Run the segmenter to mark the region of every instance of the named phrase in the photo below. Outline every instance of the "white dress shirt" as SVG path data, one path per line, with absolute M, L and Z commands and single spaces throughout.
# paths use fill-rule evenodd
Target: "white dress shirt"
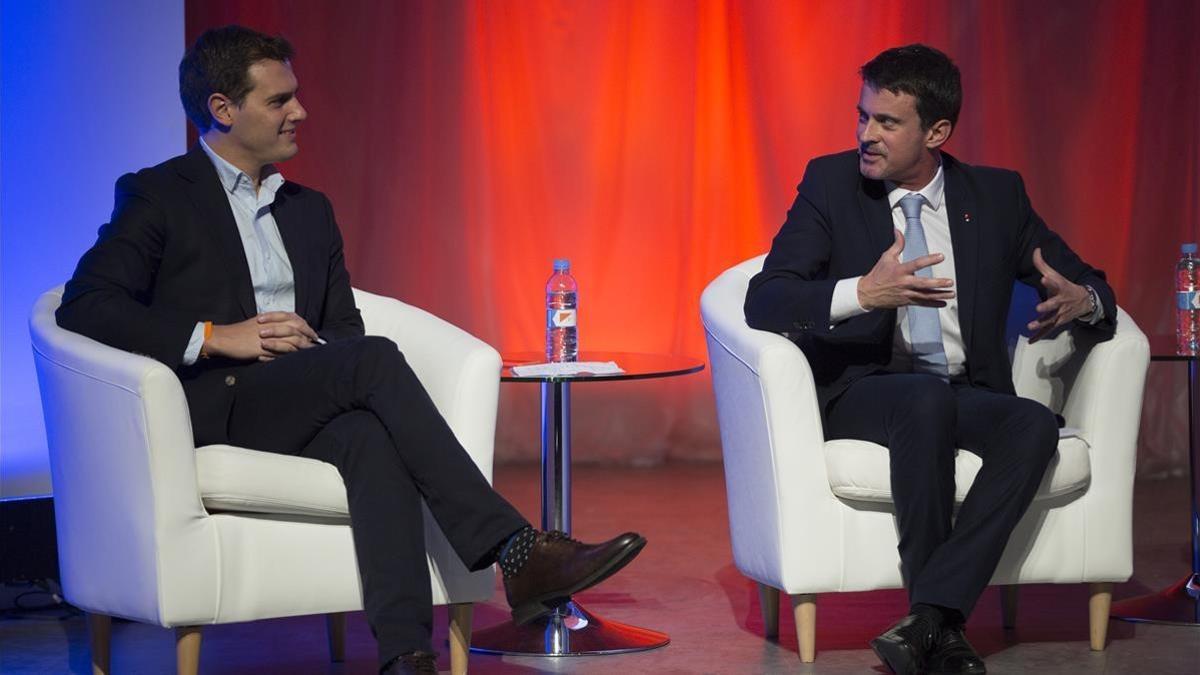
M 956 282 L 955 269 L 948 214 L 944 196 L 944 173 L 940 165 L 931 181 L 917 193 L 924 197 L 921 216 L 929 253 L 942 253 L 945 259 L 931 267 L 933 278 L 946 278 Z M 938 310 L 949 375 L 961 375 L 965 370 L 965 350 L 958 314 L 957 284 L 954 285 L 956 295 Z M 869 312 L 858 303 L 857 286 L 860 276 L 839 280 L 834 289 L 830 312 L 830 323 L 836 323 Z M 907 316 L 907 307 L 897 307 L 897 325 L 894 336 L 891 362 L 886 369 L 892 372 L 912 372 L 912 345 Z M 914 192 L 885 181 L 894 227 L 903 234 L 906 227 L 905 217 L 898 202 L 907 195 Z

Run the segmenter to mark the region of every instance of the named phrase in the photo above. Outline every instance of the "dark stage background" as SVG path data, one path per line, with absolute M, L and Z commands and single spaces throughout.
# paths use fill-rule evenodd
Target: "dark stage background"
M 704 285 L 726 267 L 765 251 L 788 209 L 808 158 L 853 147 L 859 66 L 885 47 L 922 40 L 947 51 L 962 69 L 966 96 L 959 126 L 947 149 L 964 161 L 1019 169 L 1040 214 L 1088 260 L 1108 271 L 1121 303 L 1148 334 L 1172 332 L 1171 269 L 1181 242 L 1197 239 L 1200 165 L 1200 2 L 884 2 L 484 1 L 341 2 L 262 0 L 252 3 L 189 0 L 186 6 L 187 41 L 209 27 L 235 22 L 288 37 L 298 49 L 295 66 L 310 119 L 300 131 L 301 154 L 281 168 L 287 177 L 326 191 L 337 209 L 355 285 L 422 305 L 504 350 L 538 349 L 543 335 L 542 289 L 554 256 L 570 257 L 580 284 L 582 348 L 705 354 L 697 302 Z M 710 380 L 704 375 L 670 381 L 576 386 L 576 458 L 656 462 L 666 457 L 709 458 L 719 454 Z M 1184 464 L 1183 369 L 1155 366 L 1148 388 L 1140 470 L 1148 474 L 1181 469 Z M 501 460 L 536 454 L 536 388 L 504 384 L 497 450 Z

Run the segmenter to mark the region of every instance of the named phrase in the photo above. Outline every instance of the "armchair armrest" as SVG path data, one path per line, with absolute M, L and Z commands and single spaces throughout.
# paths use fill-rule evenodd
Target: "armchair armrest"
M 1131 475 L 1141 409 L 1143 386 L 1149 362 L 1149 348 L 1147 339 L 1131 317 L 1118 307 L 1117 331 L 1110 340 L 1098 342 L 1084 331 L 1064 331 L 1053 339 L 1030 344 L 1025 337 L 1020 337 L 1014 356 L 1013 371 L 1014 385 L 1019 395 L 1039 401 L 1064 417 L 1067 426 L 1078 428 L 1092 447 L 1111 447 L 1127 455 L 1128 469 Z
M 115 349 L 57 326 L 53 312 L 61 302 L 61 286 L 39 297 L 29 323 L 50 451 L 62 582 L 68 599 L 84 608 L 103 607 L 106 613 L 152 622 L 175 610 L 162 607 L 157 593 L 168 575 L 186 575 L 196 598 L 212 598 L 215 594 L 201 589 L 216 582 L 203 569 L 215 570 L 215 544 L 203 522 L 206 515 L 199 496 L 189 413 L 181 385 L 173 370 L 155 360 Z M 202 618 L 204 608 L 195 611 Z
M 1136 444 L 1141 415 L 1144 384 L 1149 362 L 1149 347 L 1146 337 L 1127 313 L 1118 308 L 1117 332 L 1111 340 L 1096 343 L 1083 331 L 1064 331 L 1052 340 L 1031 344 L 1022 337 L 1014 356 L 1014 383 L 1020 395 L 1040 401 L 1063 416 L 1067 426 L 1078 428 L 1089 445 L 1091 482 L 1085 497 L 1087 512 L 1085 539 L 1089 548 L 1088 565 L 1123 572 L 1113 575 L 1113 581 L 1124 581 L 1132 573 L 1132 497 L 1136 466 Z
M 810 364 L 799 348 L 783 336 L 750 328 L 744 320 L 743 303 L 749 278 L 762 265 L 760 259 L 745 262 L 725 272 L 708 286 L 701 297 L 701 314 L 708 344 L 726 472 L 732 542 L 739 569 L 758 580 L 777 584 L 798 573 L 796 569 L 783 569 L 783 559 L 804 559 L 789 552 L 821 537 L 837 523 L 824 454 L 824 436 Z

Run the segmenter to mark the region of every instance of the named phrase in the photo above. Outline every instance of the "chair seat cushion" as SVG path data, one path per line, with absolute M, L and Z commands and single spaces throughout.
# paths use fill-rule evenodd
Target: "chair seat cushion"
M 331 464 L 315 459 L 258 451 L 227 445 L 210 445 L 196 449 L 198 481 L 202 502 L 209 511 L 226 511 L 279 514 L 342 519 L 349 518 L 345 487 L 339 471 Z
M 844 499 L 875 502 L 891 502 L 888 449 L 872 442 L 853 440 L 835 440 L 824 443 L 830 486 L 835 495 Z M 1090 481 L 1089 447 L 1086 441 L 1076 435 L 1060 439 L 1057 453 L 1052 459 L 1034 500 L 1053 498 L 1085 490 Z M 962 503 L 982 464 L 981 458 L 973 453 L 959 449 L 955 459 L 956 502 Z

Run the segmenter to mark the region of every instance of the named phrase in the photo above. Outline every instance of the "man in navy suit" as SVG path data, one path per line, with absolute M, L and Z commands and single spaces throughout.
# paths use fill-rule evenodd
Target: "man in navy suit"
M 325 195 L 284 179 L 276 164 L 297 154 L 296 130 L 308 115 L 297 97 L 297 81 L 291 67 L 292 47 L 287 41 L 233 25 L 203 33 L 180 63 L 180 92 L 186 113 L 200 132 L 200 143 L 187 154 L 118 179 L 113 214 L 67 284 L 57 319 L 61 326 L 113 346 L 153 357 L 176 369 L 188 401 L 196 444 L 229 443 L 259 450 L 312 457 L 337 465 L 344 480 L 368 622 L 378 641 L 381 673 L 437 672 L 431 648 L 432 609 L 421 504 L 425 503 L 465 566 L 475 571 L 499 563 L 515 621 L 523 624 L 549 612 L 561 600 L 608 577 L 638 555 L 646 540 L 630 532 L 598 545 L 581 544 L 560 533 L 538 532 L 492 488 L 453 434 L 394 342 L 365 334 L 343 258 L 342 238 Z
M 1116 303 L 1103 273 L 1082 262 L 1032 209 L 1019 174 L 1010 171 L 965 165 L 941 150 L 953 131 L 963 99 L 958 69 L 945 54 L 920 44 L 886 50 L 863 66 L 855 150 L 811 160 L 794 203 L 759 274 L 751 280 L 744 307 L 750 327 L 788 334 L 807 355 L 816 382 L 826 437 L 868 440 L 888 447 L 903 576 L 911 601 L 911 612 L 870 644 L 893 672 L 984 673 L 985 664 L 963 636 L 963 624 L 993 573 L 1011 532 L 1031 501 L 1058 443 L 1056 418 L 1047 407 L 1015 395 L 1003 332 L 1015 280 L 1039 290 L 1038 317 L 1028 324 L 1034 340 L 1071 323 L 1110 338 L 1115 329 Z M 955 448 L 968 449 L 984 459 L 982 467 L 953 524 Z

